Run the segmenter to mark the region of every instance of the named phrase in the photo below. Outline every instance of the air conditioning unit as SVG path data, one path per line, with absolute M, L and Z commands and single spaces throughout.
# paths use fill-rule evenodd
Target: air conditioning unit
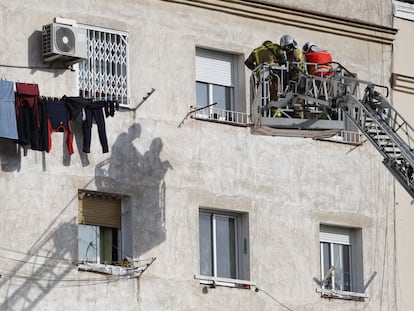
M 83 59 L 87 59 L 87 36 L 86 29 L 81 28 L 64 24 L 52 23 L 42 27 L 42 57 L 44 62 L 53 62 L 58 61 L 70 65 L 79 62 Z

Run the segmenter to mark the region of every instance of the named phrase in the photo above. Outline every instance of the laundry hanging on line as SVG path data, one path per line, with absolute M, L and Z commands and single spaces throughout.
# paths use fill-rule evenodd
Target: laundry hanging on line
M 0 80 L 0 137 L 16 140 L 18 139 L 17 124 L 16 118 L 15 101 L 15 96 L 13 86 L 13 82 L 5 80 Z
M 114 117 L 115 111 L 120 109 L 117 101 L 111 100 L 99 100 L 87 99 L 80 97 L 70 97 L 65 95 L 61 98 L 40 96 L 39 88 L 37 84 L 16 82 L 16 92 L 13 91 L 13 81 L 0 80 L 0 137 L 10 139 L 28 149 L 50 152 L 52 145 L 52 133 L 57 132 L 63 132 L 66 136 L 66 144 L 69 154 L 73 154 L 73 134 L 71 122 L 75 120 L 82 113 L 83 148 L 83 152 L 90 153 L 92 126 L 93 122 L 97 123 L 99 139 L 102 147 L 102 152 L 105 153 L 109 151 L 106 131 L 105 118 Z

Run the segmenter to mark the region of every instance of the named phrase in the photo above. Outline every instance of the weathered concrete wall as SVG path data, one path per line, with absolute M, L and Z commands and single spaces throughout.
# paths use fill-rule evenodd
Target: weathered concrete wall
M 364 22 L 388 26 L 392 26 L 392 20 L 391 16 L 392 12 L 392 7 L 388 1 L 365 0 L 356 2 L 345 0 L 332 1 L 328 0 L 315 1 L 297 0 L 293 1 L 287 0 L 259 0 L 258 2 L 280 5 L 291 7 L 298 9 L 309 10 L 317 13 L 333 15 L 342 18 L 357 20 Z
M 0 1 L 0 40 L 9 44 L 1 46 L 0 65 L 40 66 L 40 29 L 56 16 L 74 19 L 81 23 L 128 31 L 130 35 L 131 103 L 134 107 L 152 87 L 156 90 L 137 111 L 122 110 L 106 121 L 110 153 L 102 154 L 95 126 L 90 155 L 82 154 L 80 124 L 75 124 L 75 154 L 69 157 L 61 134 L 54 132 L 51 154 L 45 154 L 29 150 L 26 157 L 12 142 L 0 141 L 0 189 L 2 198 L 0 228 L 3 238 L 0 244 L 0 304 L 4 310 L 99 310 L 103 308 L 122 310 L 234 310 L 242 308 L 252 310 L 277 310 L 287 306 L 294 310 L 379 310 L 383 305 L 392 310 L 395 302 L 394 259 L 394 214 L 392 180 L 374 149 L 367 143 L 357 147 L 308 139 L 251 135 L 249 129 L 186 119 L 182 127 L 178 126 L 195 100 L 195 46 L 202 46 L 246 55 L 256 46 L 268 38 L 275 40 L 289 32 L 302 44 L 310 39 L 331 50 L 337 60 L 361 77 L 380 84 L 388 81 L 391 64 L 391 46 L 343 36 L 327 35 L 309 30 L 162 1 L 113 1 L 109 3 L 75 1 L 59 4 L 52 1 L 19 1 Z M 140 279 L 122 279 L 78 271 L 74 262 L 77 258 L 77 189 L 99 190 L 127 195 L 132 224 L 131 235 L 134 259 L 158 257 Z M 198 211 L 201 206 L 249 213 L 250 277 L 265 292 L 220 287 L 208 289 L 192 278 L 199 273 Z M 328 223 L 363 228 L 364 282 L 376 271 L 377 275 L 367 291 L 370 298 L 363 302 L 324 299 L 317 293 L 314 278 L 320 279 L 319 223 Z M 38 83 L 42 94 L 51 96 L 76 95 L 76 72 L 5 67 L 0 67 L 0 76 L 9 80 Z M 248 74 L 246 70 L 244 89 L 248 89 Z

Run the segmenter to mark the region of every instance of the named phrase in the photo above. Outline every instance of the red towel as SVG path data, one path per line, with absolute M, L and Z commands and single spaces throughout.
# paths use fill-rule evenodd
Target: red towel
M 16 115 L 19 119 L 19 112 L 21 107 L 25 105 L 33 109 L 36 120 L 37 127 L 40 128 L 40 121 L 38 109 L 39 94 L 40 96 L 38 85 L 36 84 L 22 83 L 16 82 Z

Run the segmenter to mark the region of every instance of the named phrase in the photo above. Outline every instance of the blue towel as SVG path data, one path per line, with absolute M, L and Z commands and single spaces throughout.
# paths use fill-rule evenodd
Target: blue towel
M 13 87 L 14 83 L 12 81 L 0 80 L 0 137 L 12 139 L 18 139 L 17 124 L 16 120 L 15 103 L 15 95 Z

